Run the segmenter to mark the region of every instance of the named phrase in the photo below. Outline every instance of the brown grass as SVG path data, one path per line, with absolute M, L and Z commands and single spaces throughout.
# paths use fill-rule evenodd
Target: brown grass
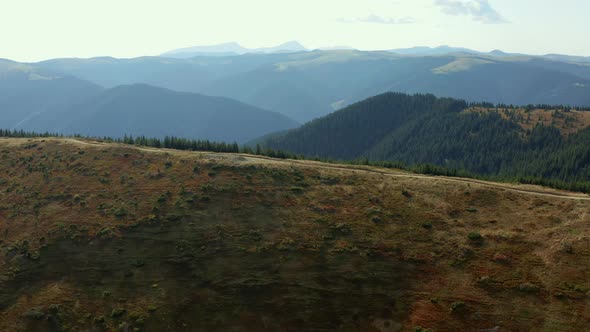
M 121 325 L 144 330 L 327 330 L 410 330 L 417 326 L 440 331 L 474 331 L 498 326 L 507 331 L 541 330 L 562 331 L 584 330 L 590 319 L 587 293 L 590 289 L 590 250 L 589 205 L 587 196 L 533 186 L 522 186 L 410 174 L 393 170 L 264 158 L 242 155 L 162 150 L 59 139 L 0 139 L 0 199 L 0 249 L 5 259 L 0 260 L 0 331 L 51 330 L 51 320 L 60 317 L 62 330 L 118 329 Z M 22 316 L 33 308 L 40 308 L 47 316 L 39 321 Z M 50 304 L 61 304 L 60 315 L 49 312 Z M 479 232 L 484 241 L 471 241 L 467 234 Z M 121 318 L 109 316 L 118 307 L 126 310 Z M 461 311 L 450 310 L 454 302 L 466 303 Z M 200 165 L 200 172 L 194 173 L 194 164 Z M 105 315 L 104 323 L 95 321 Z
M 553 126 L 559 129 L 563 135 L 567 135 L 575 133 L 590 126 L 590 112 L 586 111 L 568 110 L 557 109 L 551 110 L 533 109 L 535 110 L 517 109 L 485 108 L 481 107 L 472 107 L 463 112 L 467 112 L 483 114 L 490 113 L 498 113 L 505 119 L 513 121 L 524 129 L 531 129 L 540 124 L 546 126 Z

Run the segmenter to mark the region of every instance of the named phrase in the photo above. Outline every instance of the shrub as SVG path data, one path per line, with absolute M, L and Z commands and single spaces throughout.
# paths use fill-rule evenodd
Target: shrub
M 142 259 L 136 259 L 133 263 L 132 261 L 132 266 L 139 268 L 144 266 L 145 265 L 145 261 Z
M 404 189 L 403 191 L 402 189 L 402 195 L 409 199 L 413 197 L 414 195 L 410 192 Z
M 482 286 L 490 285 L 493 281 L 491 277 L 489 276 L 483 276 L 477 280 L 477 283 Z
M 111 313 L 111 317 L 115 318 L 120 317 L 124 314 L 125 314 L 126 310 L 123 308 L 114 308 Z
M 415 327 L 413 331 L 416 332 L 432 332 L 432 330 L 428 328 L 424 328 L 420 326 L 416 326 L 418 327 Z
M 456 301 L 451 304 L 451 311 L 454 312 L 458 312 L 462 311 L 466 308 L 466 304 L 464 302 L 460 301 Z
M 469 241 L 470 240 L 474 242 L 479 242 L 483 241 L 483 238 L 481 234 L 477 232 L 472 232 L 468 234 Z
M 566 241 L 562 241 L 560 244 L 563 252 L 569 254 L 573 254 L 574 252 L 573 244 L 570 242 Z
M 197 174 L 199 174 L 201 172 L 201 168 L 200 165 L 196 164 L 193 167 L 193 172 Z
M 30 309 L 26 312 L 25 312 L 24 316 L 28 318 L 31 318 L 39 320 L 43 319 L 45 317 L 45 313 L 40 310 L 42 309 L 37 308 L 34 308 Z
M 54 314 L 58 313 L 60 311 L 61 307 L 61 305 L 59 304 L 51 304 L 49 307 L 49 311 Z
M 523 292 L 532 293 L 534 293 L 538 291 L 539 290 L 539 286 L 533 284 L 528 282 L 524 283 L 519 285 L 519 290 Z
M 351 229 L 350 226 L 344 223 L 337 223 L 335 224 L 330 226 L 331 229 L 340 233 L 347 234 L 351 233 Z
M 304 189 L 302 187 L 298 187 L 294 186 L 295 187 L 291 187 L 290 190 L 291 191 L 295 193 L 300 194 L 304 192 Z
M 107 227 L 106 227 L 102 229 L 96 234 L 99 236 L 103 236 L 108 235 L 111 231 L 111 229 Z
M 288 251 L 293 250 L 295 245 L 295 241 L 293 239 L 287 238 L 286 239 L 282 239 L 277 246 L 277 249 L 283 251 Z
M 157 200 L 158 203 L 162 203 L 166 202 L 166 201 L 168 197 L 168 195 L 163 193 L 163 194 L 160 195 Z
M 378 197 L 370 195 L 369 198 L 369 202 L 373 203 L 374 204 L 381 204 L 381 199 Z
M 36 260 L 35 261 L 40 259 L 40 255 L 39 252 L 27 252 L 27 257 L 32 260 Z
M 259 231 L 255 230 L 251 230 L 248 232 L 248 236 L 254 241 L 261 241 L 263 237 L 262 236 Z
M 499 263 L 506 263 L 510 262 L 510 257 L 507 256 L 507 255 L 500 253 L 495 253 L 493 257 L 493 260 Z
M 112 212 L 115 217 L 120 218 L 125 217 L 128 213 L 127 209 L 124 207 L 120 207 L 118 208 L 114 208 Z
M 211 184 L 207 183 L 200 185 L 200 190 L 203 192 L 207 192 L 213 190 L 214 188 Z

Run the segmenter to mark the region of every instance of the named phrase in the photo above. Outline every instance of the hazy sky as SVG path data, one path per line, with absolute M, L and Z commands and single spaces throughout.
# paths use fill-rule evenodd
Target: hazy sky
M 175 48 L 235 41 L 246 47 L 270 46 L 290 40 L 297 40 L 309 48 L 344 45 L 366 50 L 446 45 L 467 47 L 483 51 L 496 49 L 533 54 L 558 53 L 590 56 L 590 24 L 587 16 L 590 12 L 590 0 L 329 0 L 0 0 L 0 57 L 23 61 L 33 61 L 58 57 L 86 57 L 99 56 L 132 57 L 144 55 L 156 55 Z

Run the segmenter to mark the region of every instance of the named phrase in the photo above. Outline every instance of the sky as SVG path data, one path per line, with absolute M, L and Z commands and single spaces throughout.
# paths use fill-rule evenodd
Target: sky
M 590 1 L 584 0 L 305 0 L 0 0 L 0 57 L 21 61 L 37 61 L 51 58 L 109 56 L 126 58 L 147 55 L 157 55 L 173 49 L 201 45 L 208 45 L 235 41 L 248 48 L 272 46 L 295 39 L 310 49 L 334 46 L 348 46 L 365 50 L 377 50 L 424 46 L 447 45 L 485 51 L 499 49 L 508 52 L 535 54 L 559 53 L 573 55 L 590 56 L 589 26 L 587 16 L 590 11 Z

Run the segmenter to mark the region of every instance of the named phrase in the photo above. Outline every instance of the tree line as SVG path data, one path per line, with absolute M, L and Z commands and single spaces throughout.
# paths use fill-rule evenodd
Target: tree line
M 512 182 L 517 182 L 525 184 L 535 184 L 555 188 L 590 193 L 590 182 L 586 181 L 570 182 L 556 179 L 527 175 L 514 176 L 500 175 L 490 175 L 478 174 L 464 169 L 442 166 L 431 163 L 418 163 L 411 165 L 398 161 L 371 160 L 367 157 L 350 160 L 341 160 L 326 158 L 309 158 L 284 151 L 277 151 L 257 145 L 253 148 L 249 146 L 240 146 L 236 143 L 229 144 L 221 142 L 214 142 L 206 140 L 195 140 L 170 136 L 163 139 L 156 138 L 124 136 L 123 138 L 98 137 L 85 137 L 81 135 L 64 136 L 58 133 L 37 133 L 32 131 L 0 129 L 0 137 L 13 138 L 65 138 L 90 139 L 105 142 L 126 144 L 147 147 L 194 151 L 201 151 L 250 154 L 282 159 L 294 159 L 319 161 L 329 163 L 340 163 L 354 165 L 370 166 L 404 170 L 420 174 L 438 175 L 443 176 L 473 178 L 493 181 Z M 574 153 L 566 150 L 565 154 Z M 567 168 L 574 165 L 566 165 Z

